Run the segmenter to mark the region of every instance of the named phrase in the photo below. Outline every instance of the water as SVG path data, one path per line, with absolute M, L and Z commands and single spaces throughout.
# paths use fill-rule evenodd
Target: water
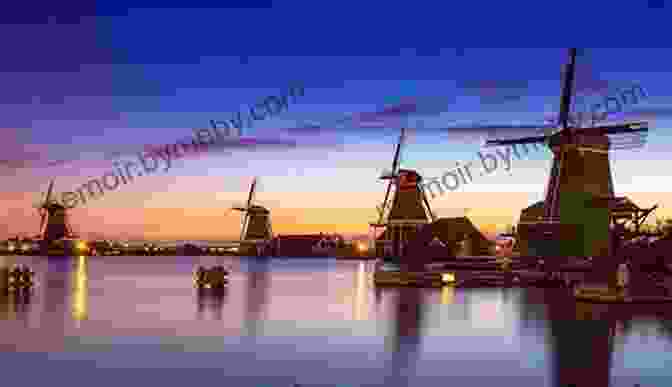
M 562 384 L 629 386 L 670 386 L 672 381 L 672 323 L 661 311 L 671 307 L 660 305 L 640 310 L 617 311 L 604 307 L 576 306 L 556 291 L 503 289 L 481 290 L 425 289 L 374 289 L 369 278 L 373 263 L 327 259 L 274 259 L 269 261 L 231 257 L 81 257 L 55 259 L 39 257 L 0 257 L 0 265 L 25 262 L 35 270 L 38 285 L 30 299 L 3 298 L 0 307 L 0 353 L 5 382 L 20 381 L 22 386 L 53 384 L 110 386 L 135 385 L 185 386 L 196 382 L 226 386 L 357 386 L 374 385 L 397 386 L 558 386 Z M 233 274 L 227 293 L 198 295 L 191 282 L 192 268 L 196 265 L 230 265 Z

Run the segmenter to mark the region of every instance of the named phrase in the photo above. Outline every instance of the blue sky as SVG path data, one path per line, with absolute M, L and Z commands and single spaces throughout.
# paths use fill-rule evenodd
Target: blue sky
M 586 48 L 577 65 L 577 89 L 616 88 L 638 81 L 650 95 L 646 102 L 629 109 L 642 114 L 630 114 L 621 118 L 652 120 L 652 131 L 645 151 L 614 153 L 617 192 L 669 193 L 661 161 L 668 161 L 669 91 L 670 48 L 654 48 L 663 34 L 665 8 L 648 9 L 647 2 L 632 8 L 613 3 L 569 3 L 562 9 L 545 4 L 447 4 L 435 9 L 376 4 L 298 2 L 286 7 L 259 0 L 241 8 L 212 9 L 208 2 L 171 2 L 172 9 L 158 8 L 150 2 L 134 3 L 135 9 L 125 9 L 126 3 L 82 2 L 75 8 L 49 6 L 35 10 L 10 8 L 2 17 L 1 34 L 18 38 L 5 40 L 0 72 L 0 127 L 7 135 L 0 146 L 5 160 L 20 160 L 32 151 L 49 160 L 78 156 L 82 159 L 73 165 L 49 168 L 2 169 L 7 207 L 5 217 L 17 217 L 17 232 L 31 232 L 37 217 L 31 206 L 54 176 L 57 190 L 66 191 L 104 173 L 111 166 L 102 156 L 112 151 L 136 152 L 148 144 L 167 144 L 191 134 L 191 128 L 206 127 L 210 119 L 221 119 L 270 95 L 280 95 L 291 82 L 302 82 L 306 94 L 278 116 L 258 122 L 244 132 L 252 136 L 287 137 L 286 129 L 308 122 L 329 122 L 353 113 L 373 112 L 409 99 L 417 101 L 423 113 L 399 118 L 380 128 L 345 128 L 316 136 L 295 137 L 302 146 L 293 151 L 258 150 L 184 161 L 166 173 L 145 177 L 72 214 L 84 231 L 92 228 L 92 218 L 113 218 L 120 208 L 130 211 L 156 209 L 156 214 L 145 211 L 146 227 L 194 208 L 192 218 L 221 216 L 223 234 L 236 235 L 237 219 L 225 211 L 233 202 L 243 200 L 252 176 L 261 176 L 260 202 L 291 219 L 294 212 L 306 218 L 305 230 L 329 229 L 361 232 L 382 198 L 385 186 L 375 179 L 383 168 L 389 168 L 400 125 L 425 128 L 412 135 L 403 157 L 405 167 L 416 168 L 426 176 L 438 176 L 457 161 L 476 159 L 484 133 L 465 135 L 444 128 L 476 122 L 515 124 L 541 124 L 545 114 L 556 112 L 560 97 L 560 71 L 568 43 L 600 48 Z M 543 193 L 551 153 L 541 152 L 514 166 L 513 172 L 483 177 L 463 190 L 485 193 L 477 202 L 465 200 L 458 191 L 436 201 L 436 207 L 447 214 L 484 203 L 481 218 L 492 212 L 492 192 L 513 192 L 519 195 L 496 205 L 515 215 Z M 332 220 L 330 207 L 371 212 Z M 125 223 L 119 219 L 104 232 L 115 234 Z M 182 236 L 178 226 L 154 235 Z M 492 222 L 499 224 L 514 215 L 503 215 Z M 289 220 L 278 221 L 280 232 Z

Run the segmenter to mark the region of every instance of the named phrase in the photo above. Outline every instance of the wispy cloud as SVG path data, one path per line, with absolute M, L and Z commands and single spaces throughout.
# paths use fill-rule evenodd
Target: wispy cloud
M 448 98 L 434 97 L 416 98 L 410 97 L 405 99 L 400 103 L 386 106 L 379 110 L 372 112 L 366 112 L 349 115 L 331 122 L 327 122 L 319 123 L 311 122 L 292 128 L 280 129 L 290 134 L 301 135 L 318 135 L 326 133 L 335 133 L 362 132 L 371 129 L 386 128 L 403 124 L 403 119 L 415 116 L 426 116 L 437 115 L 448 111 L 450 102 Z

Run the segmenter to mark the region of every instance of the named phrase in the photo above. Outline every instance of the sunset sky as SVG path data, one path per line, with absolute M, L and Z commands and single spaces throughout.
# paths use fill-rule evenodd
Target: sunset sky
M 74 9 L 15 9 L 0 16 L 0 34 L 16 38 L 4 39 L 0 67 L 0 127 L 5 135 L 0 145 L 1 160 L 19 162 L 39 157 L 39 161 L 24 168 L 2 164 L 0 237 L 37 234 L 40 219 L 34 206 L 43 196 L 52 177 L 56 192 L 70 191 L 113 168 L 105 155 L 116 151 L 132 155 L 150 145 L 168 144 L 192 135 L 192 128 L 203 128 L 271 95 L 281 96 L 292 82 L 301 82 L 306 92 L 281 113 L 242 130 L 246 136 L 297 140 L 297 149 L 232 150 L 176 161 L 171 169 L 140 177 L 71 212 L 71 224 L 81 236 L 138 239 L 233 239 L 239 235 L 240 215 L 229 208 L 244 201 L 254 175 L 259 177 L 257 203 L 270 208 L 275 233 L 336 232 L 348 235 L 365 234 L 385 193 L 385 183 L 376 178 L 390 165 L 401 125 L 413 128 L 402 156 L 402 167 L 418 170 L 425 177 L 440 176 L 458 161 L 479 163 L 477 152 L 495 153 L 494 148 L 481 148 L 487 132 L 452 132 L 449 127 L 480 124 L 542 124 L 545 115 L 557 112 L 560 98 L 560 72 L 569 42 L 597 47 L 608 45 L 588 33 L 568 41 L 544 21 L 526 21 L 524 26 L 507 19 L 503 31 L 490 14 L 459 18 L 445 10 L 371 9 L 353 6 L 309 5 L 252 9 L 212 9 L 203 1 L 172 3 L 173 9 L 150 8 L 149 2 L 138 2 L 148 8 L 124 10 L 124 1 L 106 8 L 101 1 Z M 587 48 L 577 60 L 577 92 L 599 102 L 601 95 L 637 82 L 648 92 L 648 99 L 611 117 L 615 120 L 649 120 L 651 129 L 646 147 L 636 150 L 611 153 L 616 195 L 627 195 L 642 207 L 659 204 L 658 216 L 672 216 L 669 173 L 670 81 L 671 56 L 668 48 Z M 551 153 L 546 150 L 529 153 L 525 161 L 515 161 L 510 172 L 501 167 L 491 175 L 475 176 L 472 183 L 430 201 L 438 216 L 468 216 L 487 232 L 515 222 L 521 209 L 542 198 L 550 167 Z M 384 114 L 379 127 L 360 128 L 355 121 L 340 129 L 329 124 L 354 113 L 374 112 L 409 101 L 418 105 L 418 114 Z M 631 16 L 647 17 L 647 26 L 629 26 L 628 36 L 609 45 L 633 46 L 652 41 L 656 26 L 666 25 L 652 9 L 628 10 Z M 321 133 L 296 135 L 287 131 L 308 122 L 324 124 Z M 45 168 L 39 163 L 79 157 L 75 163 Z M 488 6 L 491 14 L 516 13 L 514 6 Z M 536 28 L 548 35 L 548 41 L 530 41 Z M 452 46 L 518 46 L 522 48 L 448 48 Z M 467 34 L 475 27 L 489 37 Z M 590 21 L 597 32 L 600 21 Z M 460 10 L 465 16 L 477 10 Z

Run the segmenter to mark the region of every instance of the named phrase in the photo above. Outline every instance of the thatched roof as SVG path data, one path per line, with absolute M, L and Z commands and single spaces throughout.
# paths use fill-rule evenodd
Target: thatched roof
M 432 236 L 437 238 L 445 244 L 452 244 L 470 238 L 475 239 L 484 244 L 490 244 L 490 242 L 470 220 L 466 217 L 457 217 L 455 218 L 442 218 L 438 219 L 429 226 Z

